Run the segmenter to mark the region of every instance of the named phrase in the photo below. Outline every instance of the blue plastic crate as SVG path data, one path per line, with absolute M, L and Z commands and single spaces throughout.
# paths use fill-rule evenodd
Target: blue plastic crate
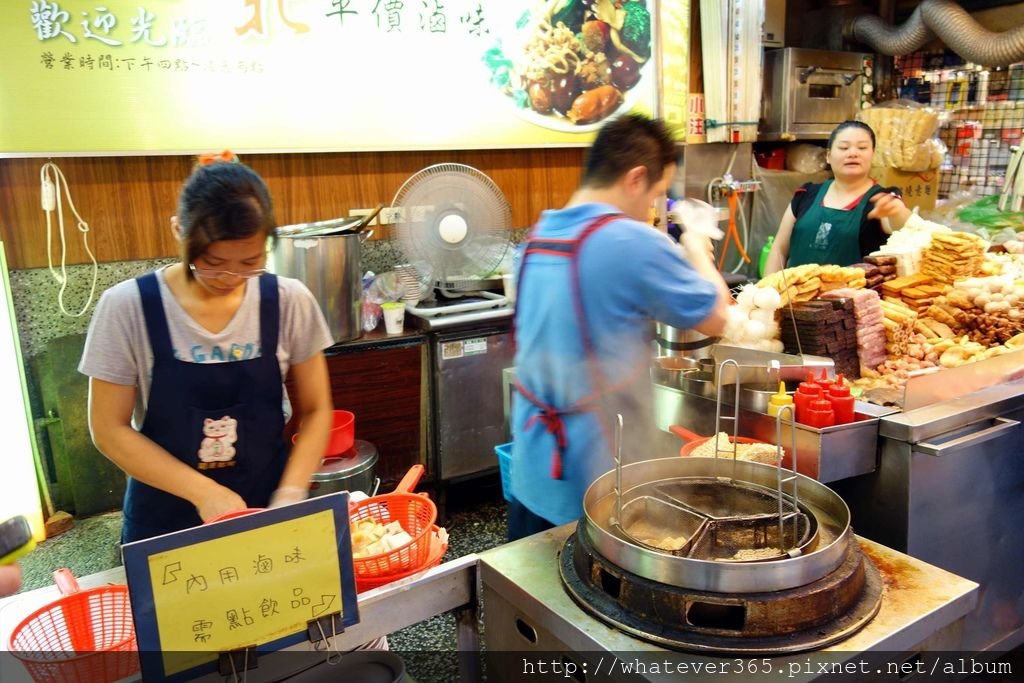
M 498 460 L 500 476 L 503 494 L 506 501 L 511 502 L 512 498 L 511 487 L 511 471 L 512 449 L 512 442 L 498 445 L 494 449 Z

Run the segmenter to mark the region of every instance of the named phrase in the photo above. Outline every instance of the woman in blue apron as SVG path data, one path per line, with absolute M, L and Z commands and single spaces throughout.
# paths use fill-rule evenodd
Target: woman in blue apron
M 275 506 L 304 499 L 327 442 L 333 410 L 323 349 L 333 344 L 326 322 L 310 292 L 300 282 L 265 273 L 266 248 L 275 226 L 269 192 L 259 175 L 240 163 L 216 161 L 197 167 L 184 186 L 172 226 L 182 247 L 182 261 L 117 285 L 103 294 L 93 317 L 79 370 L 90 376 L 89 414 L 92 436 L 99 450 L 130 475 L 124 502 L 123 542 L 130 542 L 198 525 L 228 512 L 249 507 Z M 288 407 L 282 378 L 290 371 L 302 430 L 290 452 L 283 436 Z
M 781 222 L 765 266 L 765 275 L 789 267 L 811 263 L 845 266 L 861 261 L 863 257 L 880 248 L 892 231 L 903 226 L 912 213 L 903 202 L 897 188 L 881 188 L 869 177 L 875 146 L 875 136 L 870 127 L 859 121 L 846 121 L 835 128 L 829 140 L 826 158 L 835 178 L 819 185 L 807 183 L 797 190 Z

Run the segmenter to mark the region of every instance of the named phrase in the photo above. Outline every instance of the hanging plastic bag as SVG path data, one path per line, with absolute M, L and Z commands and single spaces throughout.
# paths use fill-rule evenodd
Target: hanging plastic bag
M 983 198 L 958 210 L 958 218 L 962 221 L 997 232 L 1008 229 L 1017 232 L 1024 232 L 1024 212 L 999 211 L 998 206 L 999 195 L 992 195 Z

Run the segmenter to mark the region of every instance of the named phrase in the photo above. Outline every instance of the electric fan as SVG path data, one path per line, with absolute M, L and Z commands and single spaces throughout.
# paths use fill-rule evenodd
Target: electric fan
M 510 247 L 511 213 L 509 205 L 500 189 L 487 175 L 470 166 L 453 163 L 441 163 L 424 168 L 406 180 L 395 195 L 392 205 L 399 213 L 394 230 L 407 261 L 415 266 L 421 277 L 444 297 L 455 298 L 470 294 L 484 301 L 450 307 L 449 312 L 488 308 L 507 303 L 505 297 L 485 291 L 488 279 L 495 274 Z

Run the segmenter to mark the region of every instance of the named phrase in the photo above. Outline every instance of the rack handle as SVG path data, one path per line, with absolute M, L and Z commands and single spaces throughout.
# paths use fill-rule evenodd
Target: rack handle
M 938 457 L 951 455 L 958 451 L 1002 436 L 1007 432 L 1014 430 L 1021 424 L 1019 421 L 1001 417 L 995 417 L 992 426 L 940 444 L 925 442 L 914 444 L 912 450 L 924 454 Z
M 425 469 L 420 463 L 412 466 L 396 487 L 394 493 L 408 493 L 413 491 L 424 473 Z
M 679 425 L 669 425 L 669 431 L 680 438 L 685 442 L 689 443 L 706 437 L 697 434 Z

